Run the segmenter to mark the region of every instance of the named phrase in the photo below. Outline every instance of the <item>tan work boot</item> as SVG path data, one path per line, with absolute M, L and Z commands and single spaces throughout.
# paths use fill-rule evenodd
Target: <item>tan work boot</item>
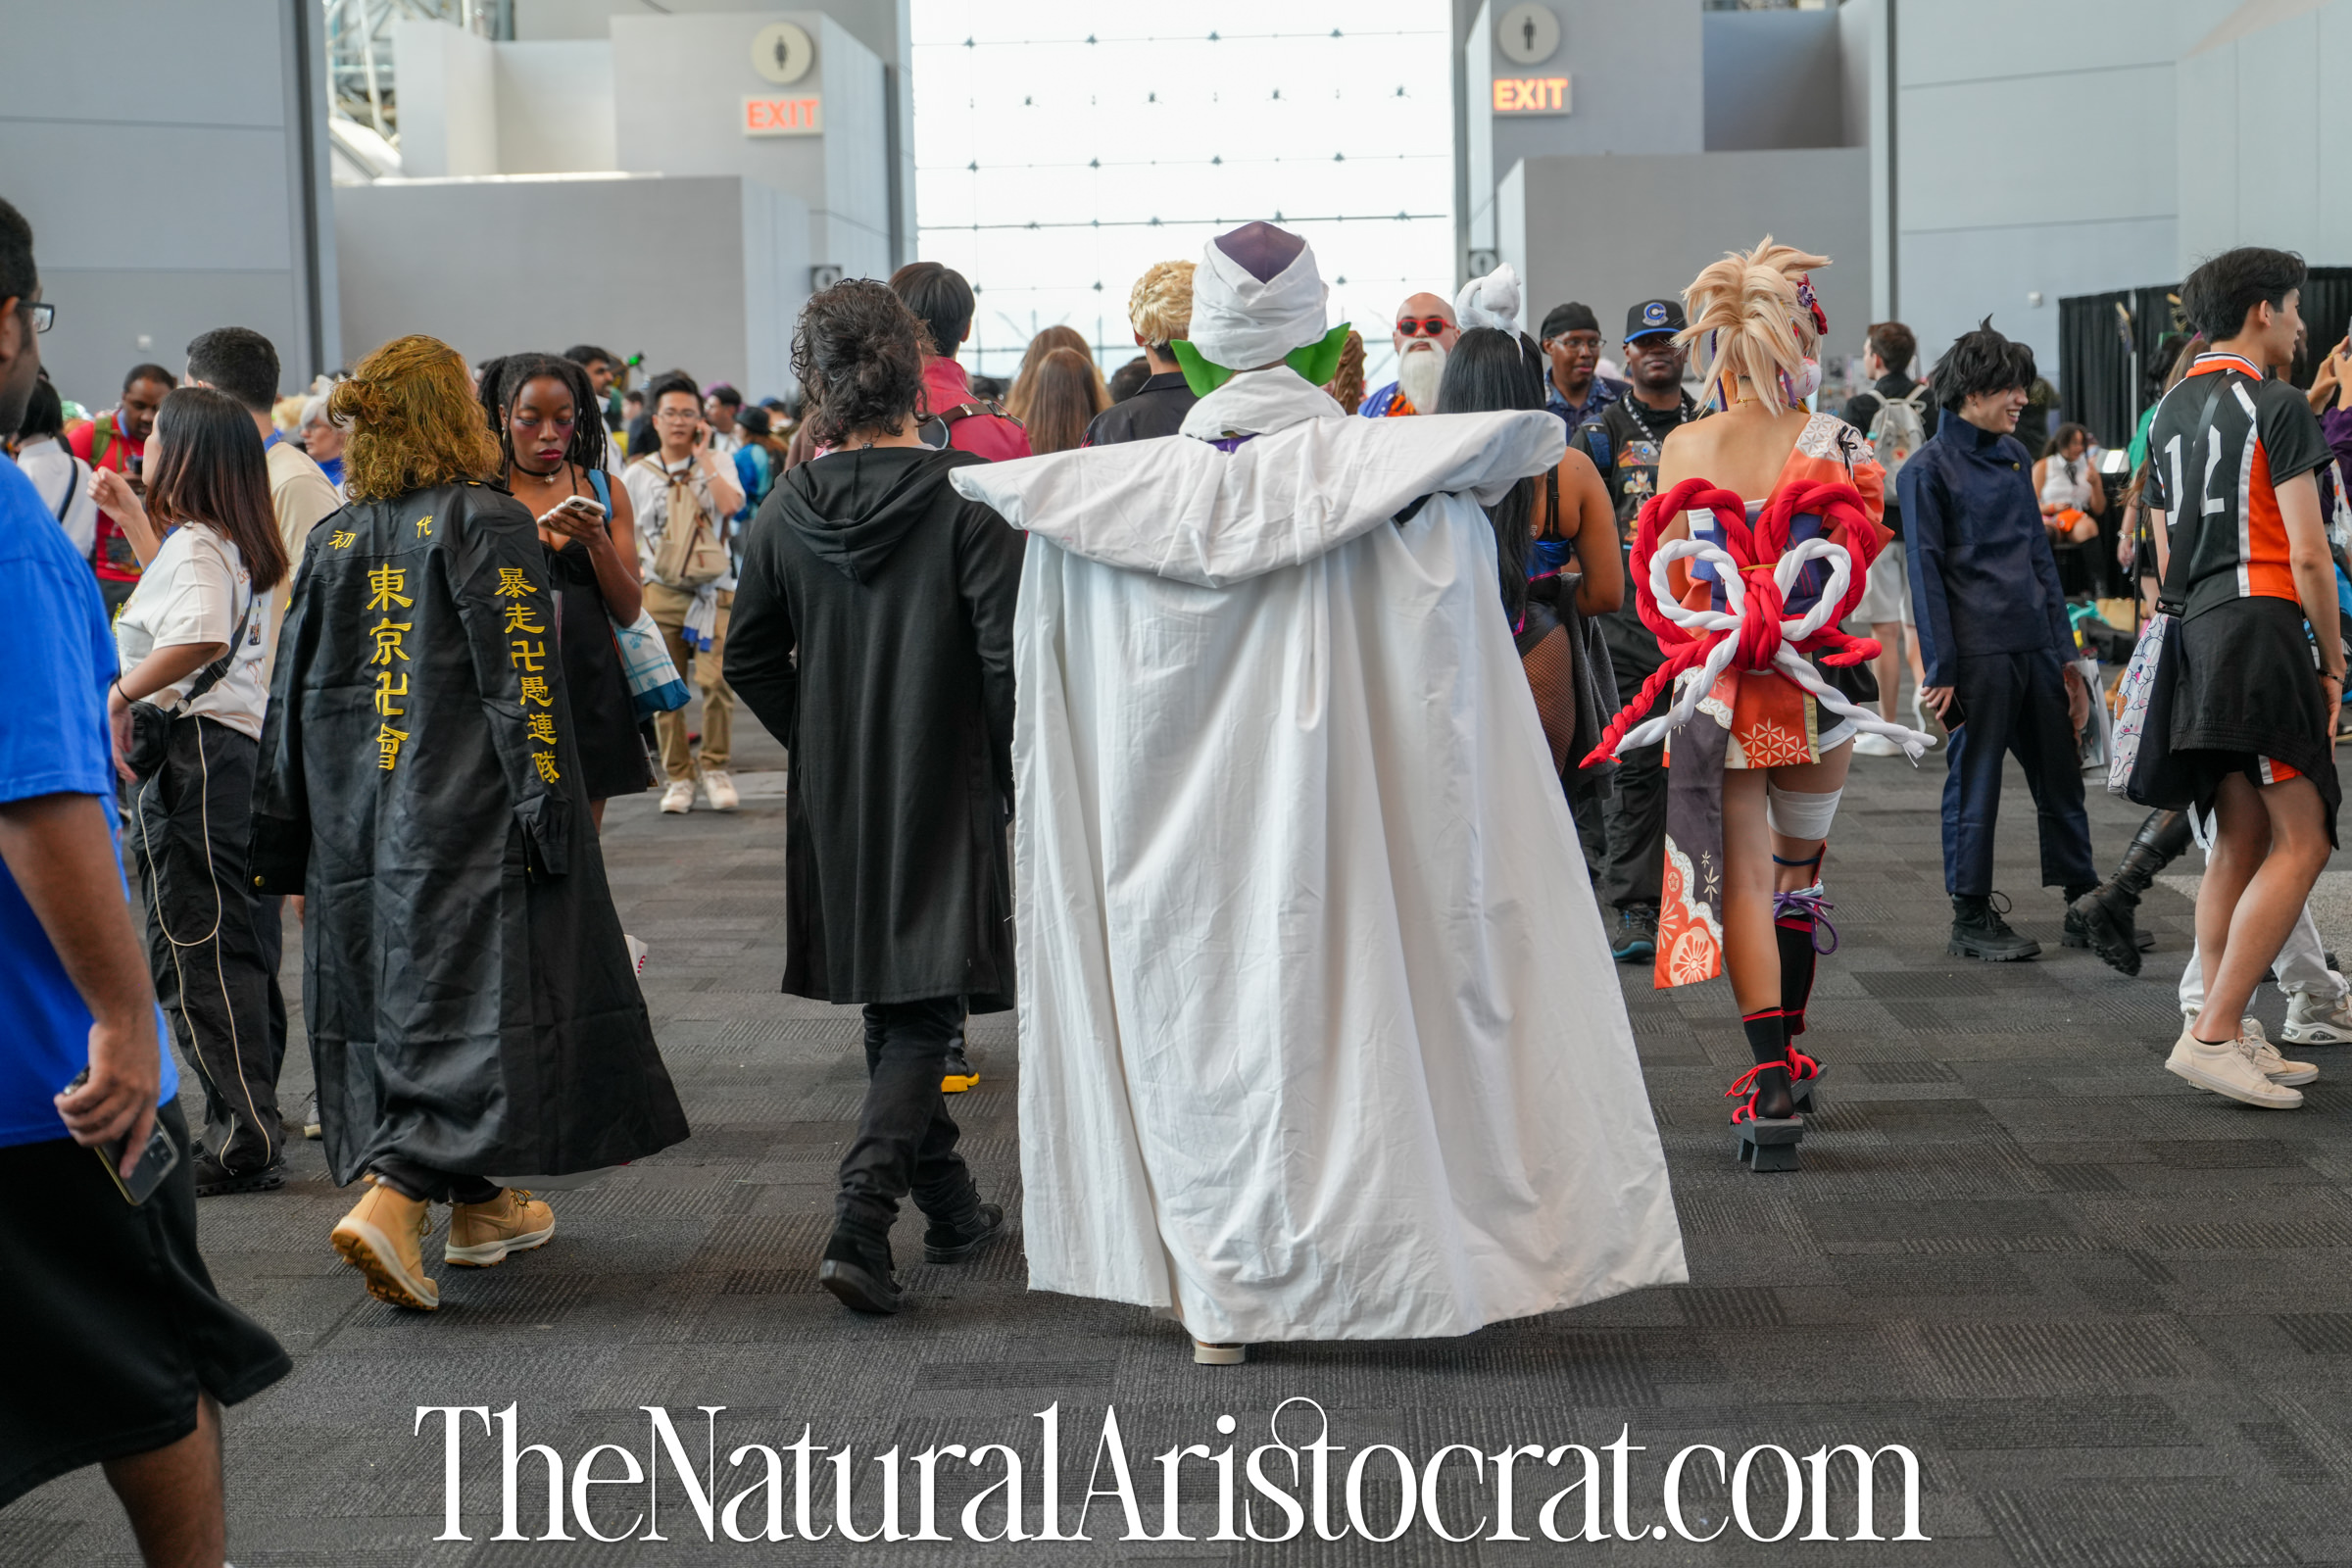
M 530 1250 L 543 1245 L 554 1235 L 555 1220 L 549 1203 L 533 1200 L 526 1190 L 503 1189 L 496 1199 L 480 1204 L 454 1204 L 444 1251 L 445 1261 L 456 1266 L 490 1267 L 504 1261 L 511 1251 Z
M 424 1274 L 420 1246 L 429 1224 L 429 1204 L 407 1197 L 371 1177 L 367 1193 L 333 1229 L 330 1240 L 341 1258 L 364 1273 L 370 1296 L 399 1306 L 429 1312 L 438 1308 L 437 1285 Z

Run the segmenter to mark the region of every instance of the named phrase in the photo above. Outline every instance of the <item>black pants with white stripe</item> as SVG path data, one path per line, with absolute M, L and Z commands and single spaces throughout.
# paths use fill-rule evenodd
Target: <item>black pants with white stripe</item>
M 272 1030 L 270 1002 L 278 943 L 276 930 L 264 931 L 265 903 L 254 894 L 248 864 L 248 840 L 259 745 L 238 731 L 206 717 L 182 717 L 173 724 L 166 761 L 135 789 L 130 843 L 145 894 L 151 969 L 159 999 L 172 1026 L 183 1058 L 204 1088 L 206 1116 L 198 1148 L 234 1172 L 265 1165 L 283 1146 L 275 1089 L 284 1044 L 282 1029 Z

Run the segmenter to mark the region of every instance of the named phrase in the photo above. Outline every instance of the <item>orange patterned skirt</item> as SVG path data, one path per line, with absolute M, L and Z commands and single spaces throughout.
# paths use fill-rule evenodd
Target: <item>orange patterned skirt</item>
M 1699 704 L 1691 721 L 1669 738 L 1667 830 L 1653 980 L 1658 989 L 1699 983 L 1723 972 L 1721 904 L 1723 883 L 1722 778 L 1726 770 L 1789 766 L 1821 760 L 1818 704 L 1812 696 L 1777 671 L 1726 671 Z

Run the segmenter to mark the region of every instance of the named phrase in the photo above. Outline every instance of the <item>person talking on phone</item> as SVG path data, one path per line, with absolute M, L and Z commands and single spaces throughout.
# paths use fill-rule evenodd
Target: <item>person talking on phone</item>
M 720 672 L 735 585 L 732 517 L 745 502 L 731 466 L 714 452 L 698 387 L 684 372 L 669 372 L 648 389 L 657 448 L 629 464 L 622 479 L 634 511 L 644 605 L 662 630 L 673 662 L 683 676 L 692 662 L 694 680 L 702 692 L 700 760 L 690 748 L 688 722 L 684 710 L 658 714 L 655 722 L 666 783 L 660 807 L 663 813 L 680 814 L 692 809 L 698 771 L 712 809 L 734 810 L 740 799 L 727 771 L 735 696 Z
M 270 1386 L 292 1368 L 272 1336 L 220 1298 L 198 1250 L 188 1128 L 175 1102 L 177 1081 L 115 852 L 116 793 L 104 700 L 118 666 L 92 572 L 15 462 L 0 459 L 0 1259 L 5 1259 L 10 1365 L 0 1405 L 0 1508 L 68 1471 L 101 1463 L 152 1568 L 218 1568 L 226 1550 L 220 1410 Z M 39 370 L 38 339 L 54 313 L 40 301 L 29 224 L 0 200 L 0 430 L 20 427 Z
M 652 785 L 635 712 L 611 626 L 635 622 L 643 607 L 632 503 L 626 490 L 611 485 L 605 459 L 607 438 L 588 372 L 574 361 L 538 354 L 525 354 L 492 362 L 484 370 L 479 393 L 501 446 L 504 482 L 536 518 L 563 612 L 560 621 L 561 652 L 591 815 L 600 830 L 606 802 L 612 796 L 641 793 Z
M 2076 739 L 2091 699 L 2081 670 L 2056 563 L 2032 478 L 2032 457 L 2014 433 L 2035 376 L 2033 350 L 1991 328 L 1987 319 L 1953 343 L 1929 378 L 1946 415 L 1897 476 L 1924 675 L 1921 698 L 1951 732 L 1941 808 L 1945 879 L 1954 913 L 1948 952 L 1996 963 L 2036 957 L 2040 944 L 2007 925 L 1990 882 L 2005 754 L 2017 756 L 2038 813 L 2043 885 L 2062 888 L 2068 905 L 2097 887 Z

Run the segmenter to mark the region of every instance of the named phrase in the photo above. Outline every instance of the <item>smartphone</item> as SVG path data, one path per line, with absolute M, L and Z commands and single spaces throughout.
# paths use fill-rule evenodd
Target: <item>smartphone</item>
M 92 1147 L 92 1151 L 126 1200 L 134 1206 L 144 1203 L 180 1160 L 180 1152 L 159 1120 L 152 1127 L 147 1143 L 128 1179 L 122 1174 L 121 1167 L 127 1144 L 127 1136 Z M 69 1095 L 86 1084 L 88 1075 L 86 1067 L 64 1089 Z
M 1946 706 L 1941 721 L 1947 732 L 1959 730 L 1967 720 L 1966 710 L 1956 691 Z
M 606 508 L 590 497 L 575 495 L 559 504 L 555 510 L 572 512 L 593 522 L 600 522 L 606 519 Z

